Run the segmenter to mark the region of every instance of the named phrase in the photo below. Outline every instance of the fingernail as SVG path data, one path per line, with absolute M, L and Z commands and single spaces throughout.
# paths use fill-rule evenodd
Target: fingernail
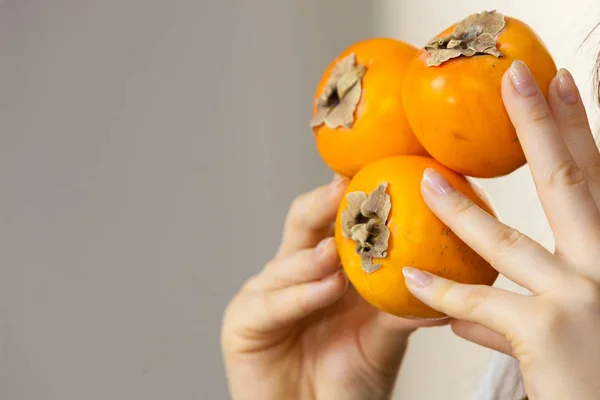
M 340 270 L 336 272 L 333 276 L 337 279 L 341 277 L 344 277 L 347 281 L 347 279 L 345 275 L 345 271 L 342 269 L 340 269 Z
M 347 290 L 350 284 L 349 280 L 344 271 L 345 270 L 341 270 L 337 272 L 343 277 L 344 281 L 344 292 Z
M 338 174 L 335 174 L 325 193 L 325 196 L 328 197 L 335 191 L 337 187 L 346 181 L 346 178 Z
M 406 279 L 406 283 L 410 286 L 421 288 L 427 287 L 431 283 L 433 279 L 431 275 L 423 271 L 410 267 L 405 267 L 402 271 Z
M 340 270 L 327 276 L 320 280 L 322 282 L 330 282 L 335 281 L 343 277 L 346 281 L 346 285 L 348 280 L 345 276 L 345 272 L 342 270 Z
M 335 173 L 332 180 L 332 185 L 336 185 L 337 184 L 345 179 L 342 175 Z
M 559 96 L 563 102 L 569 105 L 573 105 L 577 104 L 579 97 L 577 88 L 573 77 L 570 72 L 565 69 L 561 69 L 557 75 L 557 91 Z
M 342 271 L 338 271 L 316 282 L 317 284 L 308 286 L 308 290 L 312 293 L 308 294 L 313 300 L 317 299 L 318 302 L 324 302 L 328 304 L 322 304 L 323 307 L 329 305 L 341 297 L 346 291 L 349 285 L 349 282 Z M 342 286 L 338 285 L 343 278 Z
M 529 69 L 526 64 L 519 60 L 515 60 L 512 64 L 509 70 L 509 76 L 513 85 L 518 93 L 523 97 L 532 97 L 538 93 L 538 89 L 537 84 L 532 75 Z
M 315 254 L 318 256 L 320 256 L 329 243 L 334 239 L 332 238 L 328 238 L 324 239 L 319 243 L 315 249 Z
M 452 185 L 440 174 L 436 170 L 429 168 L 424 171 L 423 182 L 427 187 L 436 192 L 441 194 L 445 194 L 450 193 L 453 189 Z

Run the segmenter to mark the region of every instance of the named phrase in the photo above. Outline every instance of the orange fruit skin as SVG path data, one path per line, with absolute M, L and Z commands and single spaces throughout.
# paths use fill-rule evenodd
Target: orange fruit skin
M 549 84 L 557 73 L 555 62 L 542 40 L 527 24 L 510 17 L 505 17 L 506 27 L 497 39 L 498 49 L 505 56 L 500 58 L 489 56 L 460 57 L 448 61 L 439 66 L 426 67 L 426 60 L 430 53 L 423 49 L 406 71 L 406 83 L 403 89 L 403 99 L 407 117 L 415 134 L 431 156 L 450 168 L 464 175 L 482 178 L 492 178 L 508 175 L 526 163 L 524 154 L 503 102 L 501 92 L 502 77 L 514 60 L 521 60 L 528 65 L 543 94 L 547 99 Z M 453 26 L 436 37 L 448 36 L 454 30 Z
M 390 230 L 388 253 L 385 259 L 374 259 L 372 263 L 383 265 L 370 275 L 362 270 L 360 256 L 356 253 L 354 241 L 343 236 L 341 228 L 341 214 L 347 207 L 346 195 L 342 200 L 336 217 L 335 240 L 344 270 L 355 289 L 369 304 L 390 314 L 401 317 L 425 319 L 441 318 L 446 316 L 424 304 L 408 291 L 402 271 L 405 266 L 415 267 L 461 283 L 492 285 L 498 277 L 498 272 L 454 234 L 427 206 L 421 194 L 421 179 L 426 168 L 434 168 L 446 178 L 455 188 L 469 197 L 479 206 L 495 218 L 496 214 L 481 188 L 473 185 L 463 176 L 443 166 L 430 157 L 408 155 L 392 157 L 375 162 L 358 172 L 350 182 L 346 192 L 363 191 L 369 194 L 382 182 L 388 182 L 387 192 L 391 200 L 391 210 L 387 225 Z
M 341 127 L 331 129 L 324 124 L 313 128 L 318 152 L 329 168 L 341 175 L 351 177 L 362 167 L 379 159 L 402 154 L 427 154 L 413 133 L 406 118 L 402 101 L 402 88 L 404 73 L 410 62 L 418 53 L 418 48 L 401 41 L 389 38 L 375 38 L 356 43 L 346 49 L 329 65 L 318 84 L 313 105 L 313 115 L 317 113 L 316 103 L 324 88 L 335 64 L 351 53 L 355 53 L 357 63 L 364 65 L 367 69 L 362 81 L 362 95 L 354 114 L 354 122 L 350 129 Z

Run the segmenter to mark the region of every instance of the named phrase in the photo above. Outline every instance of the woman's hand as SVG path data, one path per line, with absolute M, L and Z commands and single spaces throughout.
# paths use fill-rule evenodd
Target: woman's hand
M 417 327 L 439 325 L 445 322 L 424 322 L 404 320 L 378 311 L 366 303 L 348 283 L 347 277 L 343 274 L 332 237 L 336 212 L 347 182 L 338 178 L 328 185 L 296 198 L 288 215 L 280 247 L 274 259 L 268 263 L 260 273 L 248 281 L 230 303 L 223 318 L 222 345 L 231 393 L 234 400 L 250 399 L 273 400 L 288 399 L 366 399 L 373 400 L 390 398 L 409 336 Z
M 452 328 L 460 336 L 477 343 L 513 356 L 519 360 L 529 398 L 548 400 L 579 399 L 598 399 L 600 392 L 600 156 L 592 135 L 581 98 L 571 75 L 563 69 L 551 84 L 547 103 L 526 66 L 518 61 L 504 77 L 502 89 L 506 108 L 518 132 L 541 200 L 555 237 L 556 251 L 552 253 L 519 232 L 500 223 L 455 190 L 436 171 L 426 171 L 423 181 L 422 192 L 427 204 L 453 231 L 504 275 L 533 293 L 530 297 L 489 287 L 458 284 L 411 268 L 404 269 L 411 292 L 428 305 L 453 317 Z

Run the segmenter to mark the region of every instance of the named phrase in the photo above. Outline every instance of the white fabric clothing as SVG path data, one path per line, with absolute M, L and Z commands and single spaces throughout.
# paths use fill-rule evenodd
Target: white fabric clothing
M 523 380 L 520 370 L 518 361 L 512 357 L 506 355 L 502 353 L 495 352 L 490 359 L 490 363 L 475 392 L 471 400 L 524 400 L 526 396 Z

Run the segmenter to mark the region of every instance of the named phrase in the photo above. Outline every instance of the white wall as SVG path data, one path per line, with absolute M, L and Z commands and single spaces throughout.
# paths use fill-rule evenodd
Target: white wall
M 525 21 L 541 35 L 556 59 L 558 66 L 569 68 L 583 92 L 584 99 L 594 125 L 598 123 L 598 111 L 594 104 L 591 83 L 591 72 L 600 38 L 597 34 L 586 46 L 580 47 L 586 36 L 600 20 L 600 6 L 597 0 L 526 0 L 456 0 L 452 1 L 428 0 L 380 0 L 376 17 L 378 34 L 393 36 L 421 46 L 441 30 L 471 13 L 494 9 Z M 446 328 L 419 332 L 415 337 L 398 383 L 397 399 L 428 399 L 464 400 L 472 390 L 490 355 L 489 351 L 458 339 Z M 553 247 L 552 236 L 542 210 L 537 199 L 528 169 L 524 167 L 510 176 L 500 179 L 481 182 L 499 211 L 503 221 L 521 230 L 549 248 Z M 504 279 L 500 279 L 497 286 L 518 290 L 516 286 Z

